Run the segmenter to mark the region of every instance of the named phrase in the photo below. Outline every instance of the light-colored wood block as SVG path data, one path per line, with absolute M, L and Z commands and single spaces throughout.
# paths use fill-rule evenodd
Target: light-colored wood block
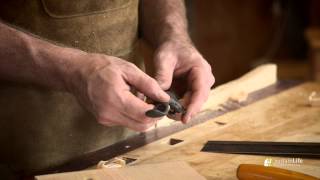
M 186 163 L 181 161 L 182 162 L 170 162 L 155 164 L 149 164 L 119 168 L 99 169 L 73 172 L 56 174 L 37 176 L 35 180 L 165 180 L 180 180 L 178 179 L 185 180 L 205 180 L 205 178 L 197 173 L 197 172 Z

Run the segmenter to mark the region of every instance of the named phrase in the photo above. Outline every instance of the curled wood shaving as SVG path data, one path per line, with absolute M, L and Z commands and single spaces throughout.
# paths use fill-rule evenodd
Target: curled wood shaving
M 124 167 L 126 165 L 126 161 L 125 160 L 121 158 L 116 157 L 112 159 L 107 161 L 100 161 L 97 166 L 98 169 L 105 168 L 115 168 Z
M 308 99 L 310 107 L 311 106 L 320 106 L 320 97 L 319 93 L 318 93 L 314 91 L 309 95 Z
M 229 97 L 229 100 L 234 101 L 238 103 L 242 102 L 247 100 L 248 96 L 248 93 L 243 91 L 236 93 Z

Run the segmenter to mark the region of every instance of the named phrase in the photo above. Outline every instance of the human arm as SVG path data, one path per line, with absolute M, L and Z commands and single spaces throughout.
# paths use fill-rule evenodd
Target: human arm
M 168 101 L 169 97 L 158 85 L 155 80 L 148 76 L 132 64 L 121 59 L 114 57 L 101 54 L 88 53 L 77 49 L 58 46 L 18 30 L 0 22 L 0 79 L 3 80 L 24 83 L 30 83 L 45 86 L 51 89 L 62 90 L 67 91 L 74 94 L 81 103 L 91 112 L 95 115 L 99 123 L 106 125 L 122 125 L 138 131 L 144 131 L 155 123 L 155 120 L 145 117 L 144 112 L 153 107 L 133 95 L 130 91 L 132 87 L 159 101 Z
M 190 120 L 192 116 L 199 112 L 203 103 L 207 100 L 210 90 L 210 89 L 214 82 L 214 78 L 211 71 L 211 67 L 194 46 L 188 34 L 187 27 L 186 11 L 183 0 L 152 0 L 141 0 L 141 25 L 143 38 L 145 39 L 156 49 L 153 60 L 156 69 L 155 78 L 163 89 L 166 90 L 170 88 L 182 88 L 184 92 L 183 102 L 187 107 L 187 113 L 182 117 L 182 121 L 185 123 Z

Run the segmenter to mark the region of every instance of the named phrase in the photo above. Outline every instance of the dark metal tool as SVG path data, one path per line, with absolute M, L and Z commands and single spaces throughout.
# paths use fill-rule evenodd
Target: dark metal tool
M 266 142 L 258 141 L 260 142 L 248 141 L 208 141 L 202 149 L 201 151 L 210 152 L 220 153 L 243 154 L 264 155 L 287 156 L 294 156 L 314 158 L 320 158 L 320 143 L 296 142 Z
M 177 113 L 185 114 L 185 109 L 179 102 L 177 97 L 174 93 L 170 91 L 166 91 L 170 97 L 170 101 L 167 103 L 158 102 L 154 102 L 152 103 L 156 106 L 153 109 L 149 110 L 144 114 L 149 117 L 160 117 L 168 115 L 173 115 Z

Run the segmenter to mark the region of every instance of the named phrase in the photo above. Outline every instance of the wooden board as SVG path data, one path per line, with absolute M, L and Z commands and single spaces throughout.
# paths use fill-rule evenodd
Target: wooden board
M 320 177 L 320 160 L 302 159 L 302 163 L 298 164 L 284 163 L 290 159 L 282 157 L 258 156 L 223 154 L 202 152 L 200 151 L 204 144 L 209 140 L 276 141 L 293 141 L 320 142 L 320 107 L 309 107 L 307 101 L 309 94 L 313 91 L 320 92 L 320 83 L 305 83 L 300 85 L 256 102 L 223 115 L 209 120 L 151 143 L 122 155 L 124 157 L 138 159 L 129 165 L 131 166 L 176 161 L 186 161 L 201 174 L 208 179 L 235 179 L 236 169 L 239 164 L 264 164 L 265 160 L 273 162 L 272 166 L 293 170 Z M 204 111 L 213 111 L 219 109 L 221 105 L 231 97 L 236 97 L 243 92 L 250 93 L 261 88 L 269 85 L 276 81 L 275 71 L 276 67 L 273 65 L 267 65 L 259 68 L 252 72 L 237 80 L 217 88 L 211 92 L 209 101 L 204 107 Z M 173 145 L 169 143 L 171 138 L 183 140 L 183 142 Z M 149 141 L 148 136 L 146 135 L 144 140 Z M 90 162 L 95 160 L 87 156 Z M 157 135 L 161 136 L 161 130 Z M 102 151 L 107 154 L 109 151 Z
M 320 83 L 305 83 L 294 88 L 290 89 L 247 106 L 214 119 L 174 134 L 125 154 L 123 156 L 137 159 L 132 165 L 155 163 L 166 162 L 176 160 L 189 162 L 197 171 L 208 179 L 236 179 L 236 169 L 239 164 L 263 164 L 267 157 L 277 163 L 273 165 L 282 168 L 294 170 L 318 177 L 320 177 L 320 160 L 304 159 L 301 164 L 279 163 L 284 162 L 289 158 L 258 156 L 223 154 L 202 152 L 200 150 L 207 141 L 212 140 L 232 140 L 265 141 L 291 141 L 320 142 L 320 107 L 310 107 L 307 101 L 309 94 L 313 91 L 320 92 Z M 168 145 L 171 138 L 184 140 L 183 142 L 173 145 Z M 220 125 L 214 122 L 220 122 Z
M 226 102 L 230 99 L 238 101 L 244 101 L 247 96 L 251 93 L 269 86 L 277 82 L 277 66 L 274 64 L 266 64 L 260 66 L 256 68 L 239 78 L 217 87 L 212 90 L 211 91 L 208 99 L 201 109 L 202 111 L 215 110 L 222 108 L 220 105 Z M 174 124 L 181 123 L 166 117 L 159 121 L 158 120 L 157 128 L 162 127 L 169 126 Z
M 217 87 L 210 91 L 210 95 L 208 100 L 202 108 L 202 112 L 197 115 L 192 121 L 187 124 L 183 124 L 180 122 L 175 121 L 168 118 L 163 118 L 158 124 L 157 128 L 151 130 L 146 133 L 134 135 L 125 140 L 91 153 L 84 155 L 64 164 L 32 173 L 33 175 L 46 174 L 58 172 L 74 171 L 84 169 L 96 164 L 101 160 L 106 160 L 122 154 L 135 149 L 144 145 L 162 138 L 174 133 L 201 123 L 214 117 L 220 116 L 228 112 L 256 101 L 260 99 L 271 95 L 288 88 L 288 85 L 281 83 L 277 83 L 277 66 L 274 64 L 267 64 L 258 67 L 241 77 L 228 83 Z M 229 103 L 231 98 L 240 98 L 240 100 L 244 100 L 249 95 L 248 100 L 240 103 Z
M 36 177 L 36 180 L 163 180 L 164 178 L 167 180 L 176 180 L 180 179 L 187 180 L 205 180 L 205 178 L 199 174 L 185 162 L 167 162 L 165 163 L 144 165 L 128 167 L 120 168 L 113 168 L 93 170 L 89 170 L 77 172 L 64 173 L 47 175 L 39 176 Z

